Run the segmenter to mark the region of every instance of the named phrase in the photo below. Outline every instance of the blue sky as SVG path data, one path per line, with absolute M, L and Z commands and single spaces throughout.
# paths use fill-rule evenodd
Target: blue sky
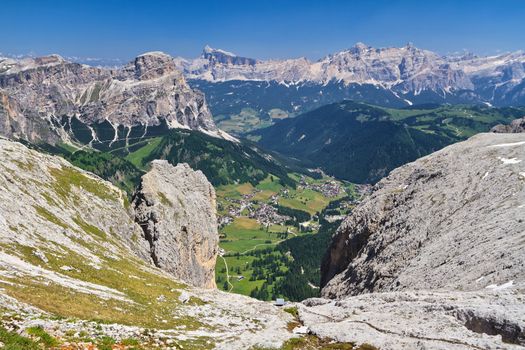
M 265 0 L 202 1 L 194 0 L 178 1 L 68 0 L 44 1 L 15 0 L 1 2 L 0 52 L 14 54 L 31 54 L 42 55 L 52 53 L 73 56 L 130 59 L 140 53 L 153 50 L 160 50 L 176 56 L 197 57 L 205 44 L 235 52 L 240 55 L 259 58 L 280 58 L 304 56 L 314 59 L 351 46 L 358 41 L 377 47 L 400 46 L 412 41 L 416 46 L 436 51 L 443 54 L 465 50 L 481 54 L 493 54 L 498 52 L 525 49 L 525 1 L 517 0 L 418 0 L 382 0 L 356 1 L 328 0 L 312 1 L 308 0 L 286 1 Z

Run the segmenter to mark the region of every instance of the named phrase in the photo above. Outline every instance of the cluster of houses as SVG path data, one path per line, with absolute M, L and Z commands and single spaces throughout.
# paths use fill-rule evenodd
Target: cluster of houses
M 300 232 L 313 232 L 318 230 L 320 226 L 318 222 L 310 220 L 310 221 L 303 222 L 299 224 L 299 228 Z
M 289 198 L 290 194 L 289 190 L 282 187 L 278 194 L 273 195 L 269 198 L 268 203 L 258 202 L 253 200 L 254 196 L 261 190 L 256 190 L 252 193 L 242 195 L 240 199 L 228 198 L 229 203 L 227 213 L 218 217 L 219 226 L 223 227 L 232 223 L 236 217 L 245 216 L 257 220 L 262 226 L 279 225 L 284 225 L 286 221 L 292 219 L 288 216 L 280 214 L 274 206 L 278 205 L 280 198 Z M 337 182 L 333 180 L 329 180 L 321 182 L 309 183 L 303 175 L 299 182 L 298 188 L 303 189 L 310 189 L 321 193 L 326 197 L 331 198 L 336 197 L 346 190 Z M 318 224 L 313 221 L 309 221 L 300 224 L 300 231 L 305 232 L 314 231 L 318 229 Z M 361 192 L 369 191 L 369 188 L 364 187 L 356 189 Z M 351 205 L 351 203 L 341 203 L 344 205 Z
M 322 193 L 326 197 L 331 198 L 336 197 L 344 191 L 344 190 L 337 181 L 330 180 L 320 183 L 308 183 L 305 176 L 302 176 L 299 183 L 299 188 L 310 189 Z
M 279 214 L 274 206 L 262 202 L 257 204 L 251 200 L 255 194 L 250 194 L 246 195 L 243 195 L 241 199 L 229 199 L 230 204 L 227 215 L 218 216 L 218 222 L 220 227 L 223 227 L 233 222 L 234 218 L 242 216 L 247 216 L 258 221 L 261 225 L 268 226 L 276 224 L 279 225 L 283 225 L 291 217 Z M 274 205 L 278 204 L 279 195 L 273 195 L 269 202 Z
M 282 215 L 278 213 L 276 208 L 272 206 L 265 203 L 260 203 L 259 207 L 250 212 L 249 217 L 257 220 L 261 224 L 265 226 L 269 226 L 275 224 L 279 225 L 283 225 L 286 221 L 292 219 L 288 216 Z

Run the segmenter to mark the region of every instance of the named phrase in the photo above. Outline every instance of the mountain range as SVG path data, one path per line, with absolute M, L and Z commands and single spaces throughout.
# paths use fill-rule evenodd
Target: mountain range
M 408 45 L 402 48 L 375 49 L 359 44 L 353 48 L 312 63 L 306 60 L 264 61 L 236 56 L 229 52 L 205 47 L 201 58 L 191 61 L 174 58 L 161 52 L 144 53 L 119 69 L 94 67 L 69 61 L 57 55 L 34 58 L 0 58 L 0 134 L 33 143 L 56 146 L 64 143 L 114 152 L 123 157 L 154 152 L 157 157 L 187 162 L 204 171 L 214 185 L 246 181 L 259 181 L 270 171 L 286 180 L 286 171 L 270 165 L 277 160 L 244 141 L 236 147 L 212 138 L 240 142 L 220 129 L 224 126 L 236 126 L 234 133 L 251 137 L 263 147 L 299 160 L 302 166 L 322 169 L 342 179 L 362 183 L 376 182 L 396 167 L 477 133 L 487 131 L 498 123 L 504 124 L 525 114 L 524 109 L 512 107 L 425 105 L 385 108 L 385 102 L 409 93 L 428 96 L 440 89 L 446 94 L 474 87 L 473 77 L 486 81 L 523 78 L 523 55 L 518 53 L 483 59 L 471 56 L 445 57 Z M 115 179 L 115 172 L 132 169 L 131 164 L 97 157 L 95 164 L 107 163 L 97 173 L 107 179 Z M 202 158 L 201 154 L 213 153 L 217 146 L 223 157 L 233 157 L 235 165 L 225 169 L 216 156 Z M 134 169 L 115 182 L 127 190 L 138 177 Z M 186 129 L 208 134 L 212 140 L 193 134 L 171 133 L 172 141 L 166 141 L 171 129 Z M 296 115 L 305 109 L 310 110 L 292 119 L 285 109 L 289 100 L 302 100 L 304 106 L 289 104 Z M 350 90 L 352 97 L 375 101 L 375 107 L 362 102 L 339 102 L 347 97 Z M 265 109 L 270 113 L 269 121 L 253 124 Z M 209 111 L 208 100 L 211 106 L 225 111 L 230 117 Z M 227 96 L 237 103 L 233 106 L 217 95 Z M 70 161 L 79 162 L 79 155 Z M 316 96 L 310 101 L 305 95 Z M 241 117 L 233 117 L 240 110 Z M 202 88 L 206 95 L 194 87 Z M 269 79 L 264 81 L 246 79 Z
M 417 48 L 410 43 L 403 47 L 374 48 L 358 42 L 355 46 L 314 61 L 303 58 L 280 60 L 260 60 L 238 56 L 227 51 L 205 47 L 201 56 L 193 60 L 176 59 L 177 64 L 184 72 L 187 78 L 218 82 L 241 80 L 246 81 L 274 81 L 287 85 L 318 84 L 322 86 L 332 83 L 343 83 L 344 87 L 352 84 L 371 85 L 390 91 L 407 105 L 412 104 L 411 98 L 417 101 L 422 94 L 432 93 L 446 100 L 452 96 L 462 99 L 501 105 L 520 103 L 524 95 L 516 90 L 522 90 L 525 76 L 525 54 L 521 52 L 510 53 L 486 57 L 482 57 L 471 54 L 448 56 L 442 56 L 434 52 Z
M 246 132 L 273 124 L 277 120 L 298 115 L 326 104 L 348 99 L 386 107 L 399 108 L 427 103 L 482 104 L 489 106 L 519 106 L 525 104 L 525 54 L 521 51 L 485 57 L 467 54 L 445 56 L 407 44 L 403 47 L 375 48 L 359 43 L 350 48 L 314 61 L 304 58 L 277 60 L 260 60 L 238 56 L 227 51 L 206 47 L 199 58 L 189 60 L 180 58 L 175 59 L 177 67 L 183 71 L 190 85 L 204 92 L 218 126 L 229 132 L 240 135 Z
M 467 56 L 444 57 L 412 47 L 376 49 L 362 44 L 314 63 L 306 60 L 261 61 L 206 47 L 200 59 L 184 60 L 159 52 L 144 53 L 123 66 L 101 68 L 73 62 L 56 55 L 36 58 L 0 58 L 0 314 L 0 348 L 28 350 L 65 348 L 122 349 L 383 349 L 519 349 L 525 346 L 523 220 L 525 170 L 523 161 L 524 119 L 510 121 L 525 114 L 522 105 L 523 55 L 518 53 L 486 58 Z M 252 140 L 238 139 L 220 129 L 223 125 Z M 280 307 L 282 298 L 304 301 Z M 341 180 L 376 184 L 363 186 Z M 262 301 L 277 299 L 277 305 Z

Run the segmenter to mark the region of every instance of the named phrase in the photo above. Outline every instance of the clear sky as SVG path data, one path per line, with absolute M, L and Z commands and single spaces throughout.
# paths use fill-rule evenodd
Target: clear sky
M 66 56 L 74 56 L 128 59 L 147 51 L 160 50 L 176 56 L 197 57 L 205 44 L 237 53 L 244 56 L 260 58 L 281 58 L 305 56 L 314 59 L 349 47 L 359 41 L 376 47 L 401 46 L 408 42 L 443 54 L 467 50 L 480 54 L 487 54 L 525 49 L 525 0 L 398 0 L 346 0 L 288 0 L 234 0 L 212 1 L 187 0 L 183 1 L 83 0 L 8 0 L 0 2 L 0 52 L 12 54 L 30 54 L 40 55 L 56 53 Z

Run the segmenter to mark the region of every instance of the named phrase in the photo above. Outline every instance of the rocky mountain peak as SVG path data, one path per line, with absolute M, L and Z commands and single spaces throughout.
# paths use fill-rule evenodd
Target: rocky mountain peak
M 238 56 L 236 54 L 220 49 L 216 49 L 209 47 L 211 46 L 206 45 L 203 50 L 201 57 L 210 62 L 210 64 L 238 65 L 245 65 L 252 66 L 256 64 L 257 60 L 250 58 Z
M 139 80 L 145 80 L 152 79 L 167 75 L 175 72 L 180 73 L 177 69 L 172 57 L 169 55 L 159 51 L 151 52 L 145 53 L 136 57 L 134 61 L 135 77 Z
M 97 68 L 69 62 L 57 56 L 51 56 L 32 59 L 13 60 L 9 59 L 0 61 L 0 134 L 10 137 L 16 137 L 32 141 L 36 140 L 53 143 L 60 139 L 67 141 L 78 140 L 70 118 L 75 118 L 87 128 L 92 136 L 91 140 L 82 139 L 82 144 L 102 141 L 95 130 L 99 123 L 110 123 L 103 128 L 113 128 L 115 133 L 113 140 L 121 139 L 130 133 L 121 131 L 119 136 L 118 128 L 146 128 L 140 134 L 144 136 L 148 126 L 156 126 L 172 128 L 185 128 L 202 131 L 217 137 L 223 137 L 226 133 L 221 133 L 214 123 L 203 94 L 188 85 L 172 57 L 162 52 L 150 52 L 141 55 L 123 67 L 116 69 Z
M 354 46 L 349 49 L 349 51 L 355 54 L 363 53 L 364 52 L 370 49 L 371 47 L 361 42 L 357 42 Z
M 57 54 L 51 54 L 51 55 L 40 57 L 35 58 L 34 60 L 36 64 L 41 65 L 58 64 L 67 62 L 63 57 Z

